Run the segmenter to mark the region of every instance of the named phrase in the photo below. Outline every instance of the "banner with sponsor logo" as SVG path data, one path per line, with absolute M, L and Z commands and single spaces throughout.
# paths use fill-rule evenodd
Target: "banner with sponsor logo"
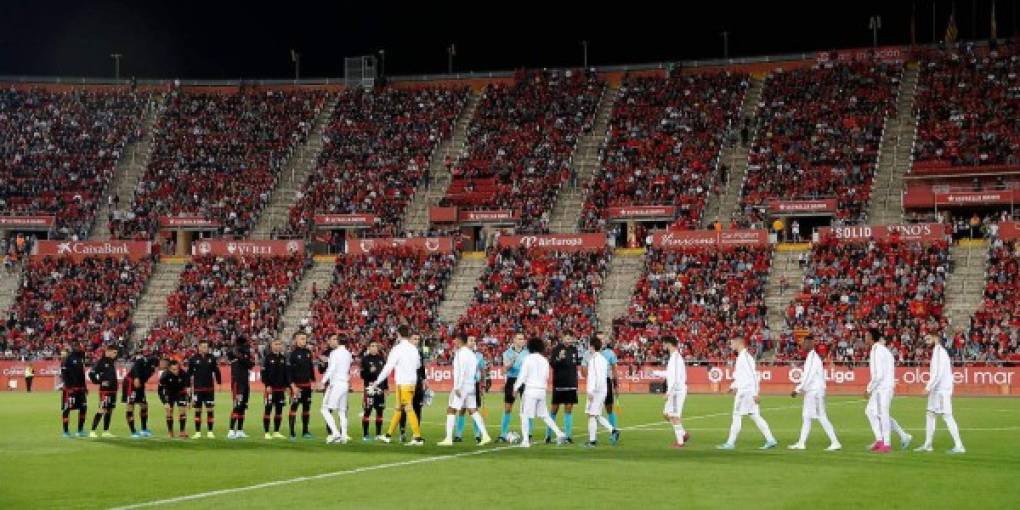
M 192 245 L 192 255 L 199 256 L 207 255 L 231 257 L 259 257 L 288 256 L 296 254 L 303 254 L 305 250 L 304 242 L 299 240 L 246 241 L 224 240 L 199 240 Z
M 876 60 L 883 63 L 901 63 L 906 61 L 908 54 L 907 48 L 899 46 L 885 46 L 876 48 L 868 48 L 850 49 L 830 51 L 820 51 L 816 53 L 816 62 L 820 63 L 835 62 L 859 62 Z
M 1020 239 L 1020 222 L 1000 222 L 998 236 L 1005 240 L 1011 240 Z
M 550 234 L 546 235 L 503 235 L 499 237 L 497 247 L 503 248 L 523 247 L 527 249 L 536 249 L 542 251 L 561 251 L 565 252 L 590 251 L 604 249 L 607 245 L 606 235 L 602 234 Z
M 55 216 L 0 216 L 0 228 L 13 229 L 36 230 L 48 230 L 54 226 L 55 222 Z
M 151 254 L 152 243 L 146 241 L 37 241 L 33 248 L 32 255 L 38 257 L 50 256 L 55 257 L 69 257 L 77 261 L 89 257 L 111 257 L 120 258 L 125 257 L 133 261 L 137 261 Z
M 161 216 L 159 219 L 160 228 L 169 229 L 186 229 L 209 230 L 216 229 L 222 226 L 218 221 L 196 216 Z
M 956 192 L 934 193 L 934 205 L 942 207 L 957 205 L 1005 205 L 1015 203 L 1020 200 L 1020 191 L 1016 190 L 1001 190 L 1003 191 L 965 192 Z
M 678 249 L 697 246 L 716 248 L 730 246 L 766 246 L 769 242 L 767 231 L 758 229 L 738 229 L 736 230 L 676 230 L 658 231 L 653 234 L 652 243 L 654 247 L 665 249 Z
M 520 217 L 518 211 L 514 210 L 458 210 L 458 221 L 462 223 L 516 223 Z
M 835 214 L 838 209 L 838 201 L 834 199 L 801 200 L 768 200 L 768 211 L 777 215 L 820 214 Z
M 437 253 L 448 254 L 454 252 L 454 242 L 452 237 L 431 237 L 427 238 L 383 238 L 361 239 L 347 239 L 346 244 L 346 253 L 359 255 L 369 253 L 374 250 L 379 249 L 401 247 L 418 250 L 430 253 Z
M 1020 367 L 967 366 L 953 368 L 956 395 L 971 396 L 1020 395 Z M 692 365 L 687 367 L 688 390 L 693 393 L 726 393 L 733 378 L 733 369 L 729 366 L 716 366 Z M 870 379 L 870 373 L 867 367 L 828 366 L 825 371 L 828 394 L 863 394 Z M 664 382 L 665 366 L 620 364 L 618 368 L 620 392 L 648 393 L 650 385 Z M 799 381 L 802 374 L 801 367 L 775 366 L 758 366 L 758 374 L 762 392 L 768 394 L 788 394 Z M 896 372 L 896 394 L 922 396 L 929 377 L 926 367 L 897 367 Z M 57 382 L 60 371 L 59 362 L 52 360 L 31 362 L 35 373 L 34 390 L 52 390 Z M 9 389 L 11 380 L 15 382 L 19 391 L 24 388 L 24 370 L 27 362 L 0 360 L 0 388 Z M 437 391 L 450 391 L 452 384 L 452 366 L 429 363 L 426 368 L 426 374 L 431 388 Z M 493 391 L 501 391 L 507 377 L 502 367 L 494 367 L 488 372 L 493 382 Z M 248 375 L 253 391 L 263 391 L 259 366 Z M 351 383 L 352 391 L 362 391 L 364 387 L 357 366 L 352 366 Z M 230 370 L 224 364 L 220 369 L 223 376 L 221 390 L 231 388 Z M 131 366 L 120 362 L 117 367 L 118 378 L 122 380 Z M 159 372 L 148 381 L 147 390 L 154 391 L 158 385 Z M 584 375 L 579 369 L 579 381 L 584 384 Z M 96 387 L 89 382 L 89 391 L 96 392 Z
M 431 206 L 429 209 L 429 219 L 431 223 L 455 223 L 458 219 L 458 207 L 451 207 Z
M 353 228 L 368 228 L 374 226 L 378 220 L 378 216 L 370 214 L 317 214 L 314 217 L 315 226 L 321 228 L 327 228 L 331 227 L 340 228 L 348 227 Z
M 649 206 L 637 206 L 611 207 L 607 208 L 608 216 L 611 220 L 630 220 L 653 219 L 662 219 L 671 220 L 676 217 L 676 207 L 665 205 L 651 205 Z
M 821 227 L 815 231 L 816 242 L 823 239 L 832 238 L 839 240 L 862 242 L 866 242 L 872 239 L 879 240 L 890 240 L 894 239 L 906 242 L 930 242 L 945 241 L 948 230 L 948 226 L 944 224 L 930 223 L 928 224 L 917 224 L 874 226 Z

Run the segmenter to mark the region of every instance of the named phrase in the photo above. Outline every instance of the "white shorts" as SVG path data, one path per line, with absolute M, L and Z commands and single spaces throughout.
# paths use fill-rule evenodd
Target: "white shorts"
M 937 414 L 952 414 L 952 401 L 951 403 L 952 392 L 944 391 L 932 390 L 928 396 L 927 411 Z
M 804 393 L 804 399 L 802 415 L 804 419 L 818 419 L 826 416 L 825 401 L 825 393 L 821 391 L 809 391 Z
M 865 411 L 868 414 L 880 417 L 884 416 L 889 417 L 890 416 L 891 403 L 893 396 L 893 392 L 890 390 L 875 389 L 871 394 Z
M 759 414 L 759 405 L 755 402 L 753 393 L 747 392 L 738 392 L 735 396 L 733 412 L 734 415 L 740 415 Z
M 331 385 L 326 389 L 322 404 L 322 408 L 333 410 L 339 410 L 346 413 L 347 409 L 347 403 L 349 391 L 349 385 L 344 382 L 343 384 Z
M 601 392 L 589 393 L 587 397 L 585 413 L 590 416 L 601 416 L 607 395 L 606 391 Z
M 456 410 L 467 409 L 472 410 L 477 409 L 477 395 L 473 386 L 468 390 L 461 390 L 461 396 L 458 398 L 453 390 L 449 393 L 448 407 Z
M 546 393 L 542 391 L 525 390 L 520 411 L 520 415 L 527 418 L 542 418 L 548 415 L 548 407 L 546 401 Z
M 683 408 L 687 393 L 686 389 L 675 391 L 667 392 L 663 413 L 665 416 L 678 418 L 682 417 Z

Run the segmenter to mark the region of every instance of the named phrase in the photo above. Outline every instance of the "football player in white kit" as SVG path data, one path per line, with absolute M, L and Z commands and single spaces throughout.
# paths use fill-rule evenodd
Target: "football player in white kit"
M 808 334 L 803 341 L 803 346 L 807 353 L 800 381 L 790 396 L 795 398 L 799 394 L 803 394 L 804 398 L 802 417 L 803 421 L 799 441 L 787 447 L 792 450 L 806 450 L 806 442 L 811 429 L 812 421 L 817 419 L 830 440 L 830 444 L 825 451 L 836 451 L 841 449 L 841 445 L 837 438 L 832 425 L 827 416 L 825 402 L 826 383 L 822 359 L 816 351 L 814 338 Z
M 929 373 L 929 381 L 926 386 L 928 396 L 925 443 L 914 451 L 921 452 L 930 452 L 934 450 L 932 445 L 936 426 L 936 415 L 941 414 L 948 430 L 954 442 L 954 447 L 947 453 L 954 454 L 961 454 L 966 452 L 960 436 L 958 426 L 953 416 L 951 399 L 953 391 L 954 382 L 952 370 L 952 363 L 948 353 L 935 335 L 926 335 L 926 342 L 932 349 Z
M 665 419 L 671 423 L 675 436 L 675 441 L 671 444 L 671 448 L 683 448 L 689 436 L 682 425 L 682 412 L 687 393 L 686 376 L 686 366 L 676 338 L 667 336 L 661 339 L 669 354 L 665 377 L 666 381 L 665 396 L 665 403 L 663 413 Z
M 730 341 L 731 350 L 738 352 L 734 367 L 734 380 L 730 387 L 730 391 L 735 391 L 734 409 L 729 437 L 726 443 L 716 446 L 721 450 L 731 450 L 735 448 L 735 442 L 741 429 L 743 415 L 748 415 L 756 425 L 765 438 L 765 443 L 760 449 L 771 449 L 776 447 L 777 443 L 767 423 L 760 415 L 759 400 L 760 383 L 757 376 L 755 360 L 747 350 L 745 340 L 740 337 L 733 337 Z
M 549 415 L 546 400 L 546 391 L 549 377 L 550 367 L 548 360 L 544 357 L 545 343 L 541 338 L 533 337 L 528 342 L 528 354 L 523 363 L 513 389 L 516 394 L 523 388 L 523 397 L 520 412 L 522 427 L 522 441 L 520 446 L 525 448 L 530 447 L 530 433 L 529 426 L 530 420 L 537 417 L 543 420 L 556 437 L 557 444 L 565 444 L 565 436 Z
M 338 443 L 344 444 L 349 441 L 348 431 L 347 406 L 352 358 L 350 351 L 346 347 L 346 340 L 339 339 L 337 335 L 331 335 L 328 341 L 328 346 L 332 349 L 329 355 L 327 369 L 320 383 L 320 389 L 325 389 L 325 393 L 321 407 L 321 413 L 325 420 L 330 433 L 326 440 L 327 444 Z M 334 411 L 339 415 L 339 429 L 333 415 Z
M 437 444 L 441 446 L 450 446 L 454 445 L 453 436 L 457 415 L 462 409 L 467 409 L 475 425 L 482 435 L 477 445 L 481 446 L 492 442 L 491 438 L 487 432 L 481 414 L 477 411 L 476 375 L 479 369 L 479 363 L 474 351 L 476 339 L 472 336 L 460 335 L 455 340 L 457 347 L 453 361 L 453 384 L 449 399 L 445 439 Z
M 894 431 L 899 435 L 902 449 L 908 448 L 912 437 L 906 433 L 891 416 L 890 409 L 895 387 L 895 358 L 891 352 L 886 346 L 886 339 L 877 330 L 869 329 L 865 337 L 871 348 L 869 358 L 871 380 L 867 388 L 869 399 L 865 412 L 871 426 L 876 439 L 869 450 L 878 453 L 888 453 L 891 449 L 891 432 Z
M 587 399 L 585 412 L 588 417 L 588 430 L 589 440 L 581 446 L 590 448 L 597 446 L 597 432 L 599 423 L 610 431 L 612 444 L 618 444 L 620 431 L 612 426 L 606 417 L 602 414 L 608 392 L 608 379 L 609 363 L 601 352 L 602 346 L 601 338 L 593 337 L 589 342 L 589 349 L 587 365 L 586 388 Z

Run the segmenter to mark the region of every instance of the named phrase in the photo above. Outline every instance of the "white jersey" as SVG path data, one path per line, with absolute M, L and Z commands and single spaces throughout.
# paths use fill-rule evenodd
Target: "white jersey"
M 515 393 L 522 387 L 526 390 L 536 392 L 545 392 L 547 387 L 550 369 L 549 363 L 544 356 L 538 353 L 531 353 L 525 359 L 522 364 L 521 369 L 514 387 Z
M 886 346 L 876 342 L 872 347 L 869 359 L 871 379 L 867 389 L 869 393 L 876 390 L 887 391 L 893 391 L 895 384 L 895 360 L 891 352 Z
M 473 393 L 474 389 L 475 378 L 478 371 L 478 363 L 477 358 L 472 350 L 465 346 L 458 349 L 455 354 L 453 361 L 453 383 L 452 390 L 460 390 L 462 394 Z
M 386 363 L 375 382 L 376 385 L 380 384 L 387 379 L 391 372 L 395 372 L 396 385 L 415 385 L 417 382 L 417 372 L 421 364 L 421 358 L 416 347 L 406 340 L 401 340 L 388 354 Z
M 669 358 L 666 369 L 666 392 L 673 393 L 673 392 L 686 391 L 686 368 L 684 360 L 679 350 L 672 353 Z
M 826 389 L 826 384 L 823 363 L 816 351 L 812 350 L 807 354 L 802 371 L 800 382 L 795 388 L 797 392 L 824 392 Z
M 330 352 L 328 362 L 328 367 L 322 379 L 328 382 L 331 387 L 348 386 L 350 378 L 350 370 L 352 362 L 352 356 L 349 350 L 344 346 L 340 346 Z
M 930 363 L 929 374 L 929 381 L 925 389 L 930 392 L 937 392 L 952 393 L 954 384 L 951 360 L 945 348 L 940 344 L 936 344 L 933 349 Z
M 734 368 L 734 379 L 729 388 L 736 390 L 737 393 L 747 393 L 751 395 L 758 395 L 759 391 L 759 382 L 757 377 L 755 360 L 745 348 L 738 354 Z
M 596 352 L 589 356 L 587 367 L 587 394 L 602 394 L 608 391 L 607 385 L 608 375 L 608 362 L 600 352 Z

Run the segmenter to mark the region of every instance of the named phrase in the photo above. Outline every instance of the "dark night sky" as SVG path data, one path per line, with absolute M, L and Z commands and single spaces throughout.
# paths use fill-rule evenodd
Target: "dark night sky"
M 146 78 L 286 78 L 294 75 L 288 52 L 292 47 L 301 52 L 303 77 L 341 76 L 342 58 L 386 49 L 388 74 L 445 73 L 447 44 L 457 43 L 456 70 L 502 70 L 520 67 L 581 65 L 581 40 L 588 39 L 590 65 L 597 65 L 722 57 L 721 30 L 730 30 L 730 56 L 758 55 L 871 45 L 868 17 L 878 13 L 884 18 L 879 44 L 908 43 L 911 1 L 797 2 L 758 2 L 744 7 L 740 2 L 660 2 L 644 4 L 630 1 L 551 2 L 530 5 L 506 0 L 437 7 L 438 2 L 419 1 L 406 5 L 376 1 L 313 3 L 293 1 L 264 6 L 257 2 L 181 1 L 88 2 L 3 0 L 0 4 L 0 75 L 112 76 L 113 68 L 109 53 L 123 53 L 122 75 Z M 960 37 L 973 39 L 971 7 L 976 4 L 976 38 L 988 37 L 990 0 L 956 1 Z M 917 0 L 917 31 L 919 43 L 932 40 L 932 0 Z M 997 0 L 999 36 L 1012 35 L 1018 0 Z M 951 0 L 936 0 L 938 35 L 942 35 L 949 13 Z M 670 12 L 665 5 L 680 6 Z

